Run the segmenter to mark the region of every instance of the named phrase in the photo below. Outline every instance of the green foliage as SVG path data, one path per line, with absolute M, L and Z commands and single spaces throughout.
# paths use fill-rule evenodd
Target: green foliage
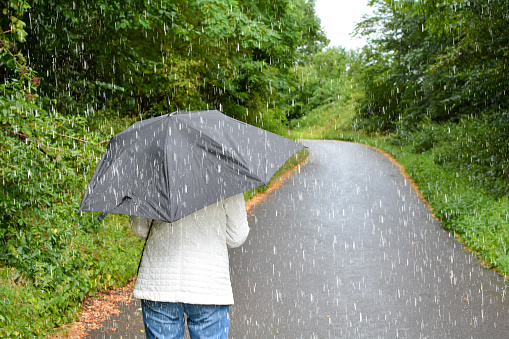
M 217 0 L 205 2 L 196 0 L 160 1 L 127 0 L 118 2 L 99 0 L 91 1 L 59 1 L 37 0 L 29 14 L 38 21 L 29 31 L 27 48 L 37 69 L 51 71 L 51 76 L 40 87 L 45 96 L 58 99 L 57 108 L 74 114 L 107 108 L 124 114 L 149 116 L 166 109 L 165 90 L 170 94 L 172 110 L 187 109 L 225 108 L 240 105 L 254 113 L 277 95 L 275 90 L 283 86 L 290 67 L 302 51 L 312 50 L 325 41 L 311 3 L 303 0 L 265 1 L 245 1 Z
M 16 268 L 0 267 L 0 306 L 3 311 L 0 315 L 0 337 L 20 337 L 25 338 L 44 337 L 63 324 L 74 321 L 81 308 L 80 305 L 84 298 L 98 290 L 123 286 L 135 274 L 141 250 L 142 242 L 133 235 L 125 219 L 116 217 L 105 224 L 98 224 L 92 215 L 80 217 L 75 216 L 72 220 L 75 224 L 70 224 L 69 207 L 65 204 L 60 204 L 50 220 L 41 221 L 9 237 L 9 246 L 14 256 L 2 255 L 8 263 L 23 263 Z
M 482 183 L 480 183 L 467 173 L 458 172 L 456 167 L 439 165 L 434 162 L 434 154 L 426 153 L 416 157 L 408 155 L 403 155 L 405 167 L 435 211 L 435 215 L 443 222 L 444 227 L 457 234 L 461 241 L 491 267 L 496 268 L 504 275 L 509 275 L 509 264 L 504 259 L 507 255 L 507 242 L 509 235 L 509 205 L 506 198 L 494 198 L 490 192 L 485 190 Z
M 16 43 L 25 41 L 27 34 L 25 30 L 26 24 L 21 18 L 30 7 L 27 1 L 22 1 L 2 0 L 0 3 L 0 9 L 2 12 L 0 16 L 0 81 L 6 85 L 7 80 L 19 88 L 25 87 L 25 81 L 28 81 L 27 85 L 30 86 L 30 81 L 36 88 L 40 82 L 40 78 L 35 77 L 35 72 L 26 65 L 26 58 L 18 49 Z
M 412 126 L 428 116 L 435 120 L 446 120 L 452 117 L 450 106 L 441 102 L 445 99 L 441 89 L 451 87 L 448 74 L 433 72 L 430 67 L 446 45 L 452 43 L 453 38 L 447 35 L 439 36 L 424 29 L 428 15 L 417 10 L 415 1 L 402 1 L 374 0 L 369 3 L 376 8 L 374 15 L 360 23 L 357 28 L 357 32 L 370 38 L 370 45 L 365 48 L 361 56 L 364 65 L 358 75 L 359 82 L 363 85 L 365 94 L 360 101 L 359 117 L 363 120 L 359 127 L 368 131 L 393 131 L 401 124 Z
M 19 89 L 20 82 L 0 85 L 0 124 L 0 176 L 2 180 L 0 195 L 0 271 L 9 273 L 1 288 L 2 309 L 9 310 L 2 313 L 0 319 L 0 337 L 39 337 L 58 326 L 74 320 L 79 309 L 79 305 L 88 294 L 98 289 L 120 286 L 134 275 L 140 249 L 140 241 L 132 235 L 124 220 L 101 224 L 95 220 L 92 214 L 81 215 L 77 211 L 82 194 L 98 160 L 104 150 L 108 135 L 97 130 L 90 130 L 85 118 L 78 116 L 65 117 L 55 111 L 49 112 L 34 103 L 29 93 Z M 20 308 L 8 306 L 20 304 Z
M 302 117 L 312 110 L 322 105 L 326 104 L 340 102 L 344 93 L 345 81 L 347 81 L 347 72 L 356 56 L 354 52 L 348 52 L 341 48 L 329 48 L 322 52 L 317 53 L 308 57 L 297 66 L 294 71 L 295 77 L 281 100 L 286 104 L 285 109 L 290 120 Z
M 404 146 L 413 153 L 431 152 L 434 162 L 439 165 L 450 169 L 476 183 L 476 187 L 481 188 L 485 194 L 497 198 L 505 197 L 509 191 L 509 153 L 506 146 L 508 133 L 506 123 L 500 123 L 500 119 L 506 119 L 506 114 L 499 116 L 488 115 L 484 117 L 466 118 L 458 122 L 436 123 L 426 122 L 415 128 L 415 131 L 402 130 L 390 140 L 392 144 Z
M 448 44 L 429 67 L 430 72 L 443 73 L 449 81 L 445 84 L 448 88 L 443 90 L 449 94 L 443 96 L 442 101 L 456 113 L 478 114 L 482 112 L 497 113 L 501 110 L 507 110 L 507 99 L 509 95 L 506 91 L 509 81 L 507 76 L 509 71 L 503 61 L 509 53 L 509 28 L 506 14 L 509 9 L 508 1 L 493 0 L 453 1 L 449 0 L 436 5 L 424 2 L 416 6 L 417 10 L 428 15 L 425 28 L 437 36 L 448 36 L 453 41 Z
M 492 192 L 486 190 L 482 182 L 478 182 L 472 175 L 458 171 L 458 167 L 438 165 L 435 161 L 435 154 L 428 152 L 416 156 L 408 154 L 404 147 L 401 151 L 397 151 L 398 159 L 401 159 L 407 171 L 417 184 L 427 200 L 433 208 L 436 217 L 440 219 L 445 227 L 457 235 L 461 241 L 489 266 L 497 269 L 504 275 L 509 275 L 509 264 L 506 260 L 507 254 L 507 241 L 509 237 L 509 205 L 506 197 L 500 198 L 493 197 Z
M 360 104 L 360 117 L 364 120 L 361 129 L 393 131 L 398 128 L 411 128 L 427 117 L 433 121 L 457 121 L 467 116 L 498 115 L 507 110 L 509 71 L 502 60 L 507 59 L 509 31 L 505 14 L 509 8 L 507 2 L 486 0 L 460 1 L 449 0 L 438 3 L 431 1 L 409 1 L 372 0 L 370 4 L 377 9 L 375 14 L 358 25 L 357 33 L 370 37 L 370 46 L 364 50 L 363 57 L 366 69 L 359 74 L 359 79 L 365 88 L 365 95 Z
M 331 48 L 311 56 L 296 69 L 297 79 L 284 98 L 286 105 L 282 107 L 288 112 L 289 124 L 291 135 L 297 138 L 334 138 L 351 123 L 355 113 L 360 93 L 360 89 L 357 85 L 356 73 L 360 64 L 358 53 L 340 48 Z

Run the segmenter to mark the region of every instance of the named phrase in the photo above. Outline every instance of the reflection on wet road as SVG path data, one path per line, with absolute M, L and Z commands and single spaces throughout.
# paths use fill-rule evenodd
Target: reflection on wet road
M 243 247 L 229 251 L 230 255 L 235 304 L 232 308 L 230 338 L 504 338 L 509 334 L 509 306 L 507 282 L 495 273 L 486 269 L 432 217 L 430 212 L 399 172 L 398 168 L 378 152 L 362 145 L 335 141 L 304 141 L 310 152 L 310 159 L 275 192 L 253 210 L 250 217 L 251 234 Z

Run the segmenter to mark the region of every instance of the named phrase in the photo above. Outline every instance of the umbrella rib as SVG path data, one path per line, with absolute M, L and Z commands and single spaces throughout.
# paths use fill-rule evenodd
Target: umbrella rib
M 224 160 L 229 160 L 233 163 L 249 171 L 249 169 L 246 165 L 247 162 L 241 154 L 237 152 L 237 155 L 244 163 L 234 158 L 222 153 L 216 151 L 212 149 L 205 149 L 207 152 L 212 153 L 217 156 L 222 158 Z M 179 122 L 183 124 L 188 128 L 193 130 L 200 134 L 201 137 L 205 137 L 211 144 L 219 148 L 223 146 L 216 141 L 207 131 L 200 130 L 193 126 L 183 119 L 179 119 Z M 260 181 L 265 182 L 265 180 L 254 175 L 251 172 L 249 176 L 250 177 Z M 237 123 L 241 123 L 241 122 L 226 116 L 228 118 L 232 121 Z M 200 145 L 197 146 L 201 147 Z
M 169 200 L 170 219 L 173 220 L 174 216 L 174 211 L 173 213 L 174 207 L 171 198 L 172 193 L 170 184 L 171 178 L 170 174 L 168 157 L 166 152 L 163 152 L 164 156 L 163 163 L 165 169 L 165 173 L 167 180 L 166 179 L 167 184 L 168 202 Z M 164 145 L 164 149 L 167 150 L 169 139 L 169 132 L 168 128 L 163 129 L 166 131 L 165 135 L 165 139 L 163 145 Z M 173 118 L 173 116 L 167 116 L 166 120 L 168 124 L 170 123 Z
M 275 171 L 294 153 L 303 147 L 293 145 L 291 140 L 260 129 L 226 116 L 218 110 L 203 112 L 192 117 L 188 114 L 166 115 L 136 123 L 112 138 L 95 171 L 80 204 L 80 211 L 103 211 L 103 217 L 108 213 L 116 213 L 136 215 L 158 220 L 173 222 L 209 204 L 241 191 L 265 185 Z M 207 173 L 195 173 L 200 169 Z M 147 179 L 151 174 L 156 175 L 151 179 Z M 149 166 L 138 169 L 138 165 Z M 289 141 L 280 143 L 280 139 Z M 130 198 L 131 202 L 124 204 Z
M 243 154 L 237 153 L 238 156 L 244 163 L 241 162 L 235 158 L 209 148 L 205 150 L 225 160 L 228 160 L 237 165 L 243 168 L 248 172 L 247 177 L 258 181 L 266 185 L 273 175 L 266 177 L 260 177 L 249 171 L 249 166 L 246 166 L 249 162 L 244 159 Z M 210 142 L 212 144 L 219 148 L 222 147 L 207 131 L 197 129 L 197 128 L 188 122 L 186 118 L 180 119 L 182 116 L 175 115 L 174 118 L 180 118 L 177 120 L 188 128 L 193 130 L 200 134 L 201 138 L 207 138 Z M 223 118 L 230 121 L 242 126 L 253 127 L 246 123 L 232 118 L 225 115 L 224 114 Z M 276 134 L 269 131 L 263 130 L 266 136 L 272 136 L 281 137 Z M 291 155 L 282 162 L 284 163 Z M 220 113 L 219 111 L 209 111 L 214 112 Z
M 207 149 L 207 153 L 208 152 L 225 161 L 226 162 L 230 162 L 240 167 L 245 170 L 246 170 L 247 173 L 243 174 L 245 175 L 249 178 L 260 182 L 266 185 L 266 181 L 258 176 L 250 172 L 248 167 L 240 161 L 232 157 L 212 149 Z M 241 155 L 238 156 L 241 157 Z

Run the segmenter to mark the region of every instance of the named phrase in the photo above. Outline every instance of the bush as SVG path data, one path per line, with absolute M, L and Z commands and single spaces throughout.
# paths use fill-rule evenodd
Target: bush
M 125 218 L 113 217 L 106 223 L 98 223 L 90 213 L 82 214 L 77 212 L 82 195 L 106 144 L 100 142 L 108 139 L 115 120 L 101 126 L 108 134 L 99 129 L 90 129 L 85 118 L 62 115 L 55 111 L 48 112 L 27 98 L 24 92 L 17 90 L 8 84 L 3 84 L 0 89 L 5 95 L 0 97 L 0 170 L 2 181 L 0 196 L 0 268 L 2 311 L 0 318 L 0 337 L 41 337 L 49 333 L 56 327 L 74 320 L 79 310 L 79 304 L 88 295 L 99 289 L 122 286 L 134 275 L 140 253 L 142 241 L 133 236 L 126 225 Z
M 44 337 L 63 324 L 74 321 L 81 309 L 80 305 L 84 298 L 98 290 L 123 286 L 135 274 L 141 250 L 142 241 L 134 236 L 127 225 L 126 217 L 110 217 L 107 223 L 100 223 L 93 219 L 91 214 L 81 217 L 75 217 L 76 223 L 72 225 L 62 217 L 73 218 L 67 212 L 42 225 L 35 225 L 20 232 L 23 236 L 10 239 L 9 246 L 15 255 L 10 257 L 9 266 L 0 267 L 0 296 L 2 313 L 0 317 L 0 337 L 19 337 L 23 338 Z M 71 208 L 67 206 L 61 209 L 70 213 Z
M 464 119 L 457 122 L 433 123 L 429 121 L 421 124 L 414 130 L 400 129 L 397 135 L 390 139 L 393 145 L 403 146 L 412 153 L 418 153 L 431 152 L 433 161 L 437 164 L 455 171 L 469 182 L 471 186 L 481 188 L 483 192 L 496 198 L 506 196 L 509 191 L 509 146 L 507 142 L 509 138 L 509 124 L 504 121 L 505 115 L 494 115 Z

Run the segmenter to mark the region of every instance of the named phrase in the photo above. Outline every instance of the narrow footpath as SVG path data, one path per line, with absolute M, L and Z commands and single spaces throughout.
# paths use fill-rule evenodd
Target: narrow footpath
M 363 145 L 334 141 L 305 141 L 310 153 L 310 159 L 278 189 L 250 211 L 251 234 L 243 247 L 229 251 L 235 302 L 231 310 L 230 338 L 492 338 L 505 338 L 509 332 L 508 282 L 494 272 L 487 269 L 448 232 L 444 230 L 399 171 L 398 167 L 377 151 Z M 122 314 L 112 316 L 103 329 L 91 331 L 88 338 L 144 338 L 139 303 L 133 302 L 122 309 Z

